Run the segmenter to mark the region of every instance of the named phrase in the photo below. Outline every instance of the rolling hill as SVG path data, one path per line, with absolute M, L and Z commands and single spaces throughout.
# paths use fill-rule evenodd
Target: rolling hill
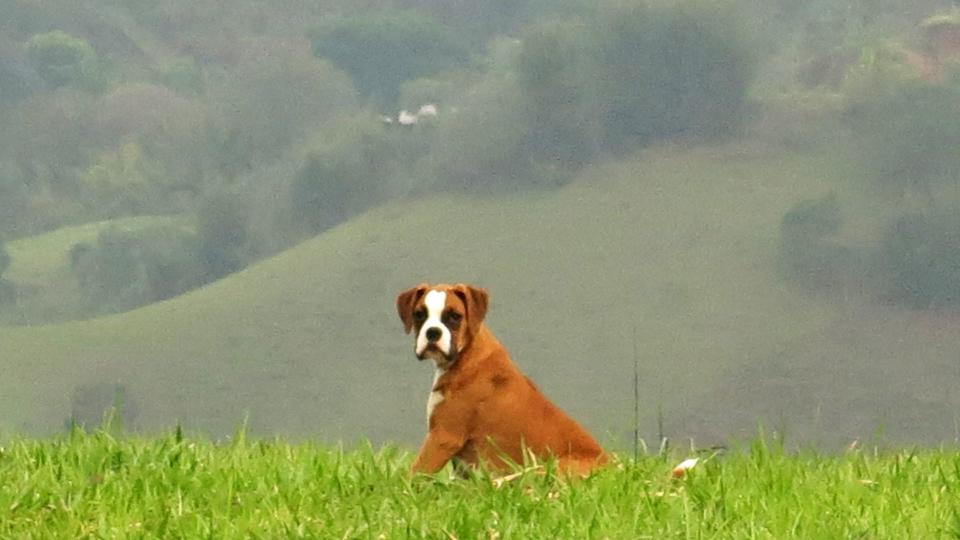
M 143 216 L 122 218 L 61 228 L 47 233 L 11 241 L 7 246 L 12 259 L 10 267 L 3 276 L 15 283 L 20 291 L 16 309 L 0 310 L 0 324 L 35 324 L 39 321 L 50 322 L 68 319 L 80 312 L 79 306 L 81 294 L 70 267 L 70 250 L 80 242 L 94 243 L 101 231 L 109 227 L 127 231 L 161 225 L 177 225 L 188 229 L 192 227 L 188 219 L 178 217 Z
M 948 390 L 960 377 L 951 355 L 959 344 L 947 318 L 882 306 L 864 300 L 815 298 L 780 280 L 775 269 L 780 218 L 794 203 L 855 181 L 856 171 L 836 153 L 773 154 L 736 147 L 696 148 L 662 147 L 587 170 L 560 191 L 481 196 L 434 194 L 391 202 L 263 262 L 190 294 L 115 316 L 48 326 L 0 328 L 5 377 L 0 380 L 0 427 L 40 435 L 61 430 L 78 386 L 120 382 L 137 412 L 136 428 L 151 431 L 177 423 L 221 435 L 231 432 L 245 418 L 254 433 L 329 440 L 390 439 L 415 444 L 424 432 L 424 407 L 433 368 L 418 363 L 396 317 L 393 300 L 399 290 L 422 281 L 467 281 L 489 288 L 492 302 L 488 323 L 520 365 L 557 402 L 611 444 L 624 444 L 632 428 L 634 346 L 639 364 L 643 437 L 656 437 L 657 409 L 663 410 L 667 436 L 692 436 L 699 444 L 754 431 L 760 416 L 767 425 L 800 425 L 806 441 L 830 441 L 861 436 L 881 426 L 892 437 L 907 435 L 928 441 L 953 439 L 955 427 L 942 425 L 959 403 Z

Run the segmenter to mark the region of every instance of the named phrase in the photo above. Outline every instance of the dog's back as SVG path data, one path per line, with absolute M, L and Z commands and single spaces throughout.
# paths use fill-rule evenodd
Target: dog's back
M 508 462 L 521 463 L 525 462 L 525 451 L 541 458 L 552 456 L 556 458 L 560 467 L 571 472 L 586 473 L 599 464 L 605 463 L 607 458 L 599 444 L 584 428 L 548 399 L 514 364 L 506 351 L 489 331 L 484 329 L 478 337 L 484 345 L 478 349 L 490 353 L 481 358 L 475 358 L 461 364 L 462 370 L 450 370 L 447 379 L 437 381 L 444 393 L 444 400 L 450 407 L 434 411 L 438 414 L 455 410 L 454 404 L 460 401 L 474 404 L 469 417 L 460 419 L 471 427 L 464 448 L 455 456 L 468 463 L 482 462 L 501 469 Z

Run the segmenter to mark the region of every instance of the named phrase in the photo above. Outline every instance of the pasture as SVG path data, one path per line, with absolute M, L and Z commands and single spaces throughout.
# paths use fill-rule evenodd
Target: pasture
M 351 449 L 314 444 L 248 439 L 242 431 L 219 442 L 186 436 L 179 430 L 148 438 L 76 431 L 66 436 L 44 439 L 9 438 L 0 450 L 0 536 L 7 538 L 441 538 L 453 539 L 604 538 L 956 538 L 960 533 L 957 492 L 960 487 L 960 454 L 953 450 L 891 451 L 857 448 L 829 455 L 809 451 L 787 452 L 774 440 L 758 438 L 746 446 L 719 454 L 702 452 L 700 463 L 681 479 L 671 478 L 671 468 L 689 453 L 674 449 L 665 455 L 618 456 L 614 465 L 580 481 L 553 476 L 549 464 L 499 482 L 483 471 L 465 479 L 453 478 L 447 470 L 435 476 L 411 478 L 407 472 L 412 456 L 406 448 L 363 444 Z

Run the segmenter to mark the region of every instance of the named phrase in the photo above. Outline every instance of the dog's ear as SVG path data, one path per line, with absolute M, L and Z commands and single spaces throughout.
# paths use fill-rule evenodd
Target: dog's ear
M 413 309 L 417 302 L 430 286 L 426 282 L 414 287 L 399 294 L 396 302 L 398 314 L 404 326 L 405 333 L 410 333 L 413 328 Z
M 461 283 L 453 287 L 454 293 L 465 303 L 467 314 L 466 312 L 467 325 L 472 337 L 477 334 L 486 314 L 489 302 L 489 295 L 485 289 Z

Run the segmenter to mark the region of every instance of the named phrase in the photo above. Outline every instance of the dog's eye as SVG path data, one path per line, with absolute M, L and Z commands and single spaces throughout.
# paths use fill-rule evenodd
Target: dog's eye
M 459 324 L 462 319 L 462 315 L 454 311 L 450 311 L 446 313 L 447 321 L 452 324 Z
M 423 322 L 427 317 L 426 311 L 424 310 L 417 310 L 413 315 L 415 321 L 418 322 Z

